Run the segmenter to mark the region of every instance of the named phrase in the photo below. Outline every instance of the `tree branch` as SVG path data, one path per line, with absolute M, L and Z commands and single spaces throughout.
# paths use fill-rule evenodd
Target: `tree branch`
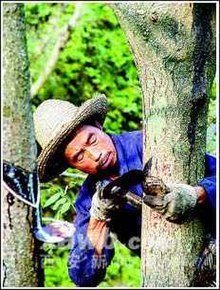
M 74 173 L 65 172 L 61 173 L 61 176 L 68 177 L 70 177 L 80 179 L 85 179 L 87 175 L 86 174 Z
M 58 30 L 59 28 L 58 24 L 58 20 L 65 11 L 65 8 L 66 10 L 68 4 L 64 3 L 60 8 L 56 14 L 51 16 L 47 23 L 48 26 L 49 24 L 49 28 L 46 36 L 36 48 L 36 51 L 34 55 L 31 59 L 31 61 L 36 61 L 45 50 L 51 42 L 51 34 Z
M 73 15 L 70 19 L 67 25 L 64 26 L 61 30 L 61 32 L 57 41 L 51 54 L 51 56 L 47 63 L 45 64 L 44 68 L 39 77 L 37 81 L 32 85 L 31 90 L 31 98 L 33 98 L 38 92 L 42 87 L 50 74 L 54 68 L 57 61 L 58 60 L 60 51 L 61 51 L 69 39 L 71 30 L 75 27 L 82 13 L 82 3 L 76 3 L 76 8 Z

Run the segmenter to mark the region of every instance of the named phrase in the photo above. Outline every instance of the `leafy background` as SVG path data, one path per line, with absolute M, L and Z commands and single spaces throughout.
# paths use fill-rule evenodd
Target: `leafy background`
M 114 14 L 107 4 L 99 3 L 88 3 L 83 5 L 83 12 L 75 27 L 71 31 L 68 41 L 62 48 L 55 66 L 42 87 L 32 99 L 33 111 L 44 100 L 51 98 L 57 98 L 70 101 L 77 105 L 90 98 L 96 93 L 105 93 L 108 99 L 109 111 L 104 124 L 104 129 L 109 132 L 117 133 L 141 128 L 142 108 L 141 92 L 137 74 L 132 55 L 123 32 L 120 27 Z M 32 84 L 36 81 L 47 64 L 62 28 L 66 25 L 75 10 L 75 4 L 63 3 L 31 3 L 25 3 L 25 8 L 27 27 L 27 38 Z M 78 191 L 85 177 L 86 176 L 72 169 L 68 169 L 66 175 L 62 175 L 50 182 L 41 184 L 41 201 L 45 222 L 52 217 L 72 222 L 75 215 L 74 203 Z M 115 245 L 116 253 L 111 264 L 108 268 L 105 280 L 97 287 L 140 287 L 140 259 L 117 241 Z M 70 279 L 67 272 L 67 262 L 70 245 L 56 245 L 44 244 L 43 249 L 46 254 L 44 261 L 46 287 L 75 287 Z M 207 151 L 214 154 L 216 149 L 216 86 L 214 81 L 210 98 L 207 135 Z

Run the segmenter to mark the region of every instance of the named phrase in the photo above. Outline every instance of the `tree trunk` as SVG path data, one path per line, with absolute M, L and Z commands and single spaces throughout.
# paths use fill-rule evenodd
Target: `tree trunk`
M 138 70 L 143 94 L 143 125 L 145 134 L 144 143 L 144 162 L 154 157 L 150 175 L 161 177 L 165 183 L 186 183 L 194 185 L 204 176 L 204 155 L 206 148 L 206 128 L 209 91 L 215 74 L 215 4 L 199 3 L 145 3 L 119 3 L 112 6 L 116 13 L 130 43 Z M 204 238 L 204 229 L 200 220 L 197 216 L 192 220 L 181 225 L 177 225 L 166 221 L 144 204 L 142 210 L 142 287 L 185 287 L 192 286 L 196 260 L 202 249 Z
M 26 44 L 25 23 L 23 4 L 9 3 L 3 3 L 3 103 L 3 159 L 20 166 L 27 170 L 31 171 L 35 168 L 36 152 L 36 146 L 33 129 L 34 128 L 31 111 L 30 100 L 30 80 L 29 67 Z M 2 285 L 5 287 L 27 287 L 42 286 L 42 275 L 40 261 L 39 245 L 34 239 L 32 235 L 32 208 L 17 199 L 13 196 L 3 187 L 3 250 L 3 266 Z

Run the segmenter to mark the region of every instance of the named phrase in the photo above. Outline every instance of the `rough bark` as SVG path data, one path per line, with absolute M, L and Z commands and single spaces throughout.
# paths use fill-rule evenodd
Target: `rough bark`
M 215 4 L 199 3 L 145 3 L 119 3 L 112 6 L 116 13 L 130 43 L 138 70 L 143 94 L 143 125 L 145 134 L 144 143 L 144 158 L 145 162 L 154 156 L 154 160 L 151 170 L 151 175 L 161 177 L 165 183 L 178 182 L 194 185 L 204 176 L 204 155 L 206 147 L 206 131 L 208 100 L 208 96 L 215 73 Z M 149 208 L 143 205 L 142 212 L 142 275 L 143 279 L 142 286 L 147 287 L 187 287 L 193 285 L 192 281 L 197 257 L 202 249 L 204 238 L 204 228 L 197 215 L 190 221 L 181 225 L 169 223 Z
M 3 6 L 3 159 L 22 167 L 27 170 L 31 171 L 35 168 L 36 152 L 36 148 L 30 102 L 30 79 L 28 58 L 26 45 L 25 22 L 23 4 L 9 3 L 4 3 Z M 39 246 L 34 239 L 31 232 L 32 226 L 32 208 L 19 201 L 3 188 L 3 248 L 2 252 L 3 258 L 2 286 L 7 287 L 29 287 L 42 285 L 42 272 L 40 272 L 40 257 Z

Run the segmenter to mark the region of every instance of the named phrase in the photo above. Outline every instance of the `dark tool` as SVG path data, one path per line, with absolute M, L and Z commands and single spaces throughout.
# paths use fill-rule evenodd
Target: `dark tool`
M 105 187 L 103 191 L 103 198 L 111 198 L 120 197 L 125 198 L 127 202 L 131 203 L 134 206 L 139 209 L 141 209 L 142 203 L 142 198 L 135 194 L 128 190 L 130 189 L 128 188 L 136 184 L 141 183 L 144 181 L 144 174 L 142 170 L 130 170 L 130 171 L 124 174 L 111 182 L 107 185 Z
M 170 190 L 159 177 L 150 176 L 150 171 L 152 164 L 153 158 L 150 158 L 148 162 L 145 165 L 144 170 L 131 170 L 114 180 L 107 185 L 105 187 L 103 191 L 103 198 L 124 198 L 128 202 L 137 208 L 141 210 L 143 198 L 133 193 L 129 189 L 130 187 L 139 183 L 143 184 L 144 200 L 148 199 L 152 199 L 155 197 L 162 197 L 170 191 Z
M 50 243 L 56 243 L 65 242 L 70 237 L 73 232 L 73 227 L 70 235 L 62 236 L 58 233 L 54 234 L 54 228 L 53 224 L 43 225 L 42 224 L 41 212 L 40 207 L 40 194 L 39 183 L 37 174 L 37 170 L 32 171 L 34 172 L 29 172 L 26 170 L 7 161 L 3 161 L 3 184 L 8 192 L 9 192 L 25 203 L 33 207 L 34 209 L 33 234 L 39 240 L 43 242 Z M 66 227 L 67 222 L 63 221 L 54 221 L 61 226 L 59 228 Z

